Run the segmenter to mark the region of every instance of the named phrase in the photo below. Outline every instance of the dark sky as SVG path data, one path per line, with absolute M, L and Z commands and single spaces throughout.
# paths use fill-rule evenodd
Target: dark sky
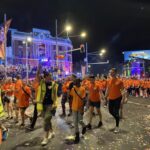
M 72 34 L 78 34 L 83 28 L 88 32 L 88 36 L 87 40 L 89 49 L 89 51 L 94 51 L 104 47 L 108 50 L 109 56 L 114 60 L 122 61 L 121 52 L 125 50 L 140 49 L 150 49 L 150 0 L 140 0 L 0 0 L 0 17 L 1 23 L 3 20 L 3 14 L 6 13 L 9 18 L 13 18 L 12 28 L 17 28 L 24 31 L 31 31 L 32 27 L 36 27 L 40 28 L 49 29 L 52 33 L 53 36 L 55 32 L 55 19 L 58 18 L 59 31 L 62 31 L 65 23 L 69 22 L 74 25 L 74 30 Z M 76 39 L 72 39 L 76 45 L 80 41 Z

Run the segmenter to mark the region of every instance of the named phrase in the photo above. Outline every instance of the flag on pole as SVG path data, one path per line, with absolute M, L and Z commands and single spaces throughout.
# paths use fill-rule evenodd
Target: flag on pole
M 86 66 L 82 65 L 81 66 L 82 78 L 84 78 L 86 74 Z
M 0 57 L 1 59 L 5 59 L 5 42 L 8 30 L 10 26 L 12 19 L 9 19 L 9 20 L 4 23 L 5 24 L 0 25 Z
M 4 33 L 4 27 L 3 23 L 0 27 L 0 57 L 1 59 L 5 59 L 5 49 L 4 38 L 5 40 Z

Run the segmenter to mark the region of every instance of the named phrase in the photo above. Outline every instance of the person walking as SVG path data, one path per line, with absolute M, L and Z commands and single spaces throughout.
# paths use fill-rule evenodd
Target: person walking
M 109 80 L 107 85 L 106 96 L 105 95 L 106 99 L 110 100 L 109 101 L 109 110 L 110 114 L 114 117 L 116 122 L 116 126 L 114 130 L 114 133 L 118 133 L 119 131 L 119 120 L 120 122 L 119 110 L 121 105 L 122 97 L 122 92 L 124 89 L 123 82 L 119 79 L 117 77 L 117 70 L 114 68 L 112 68 L 109 73 L 110 73 L 111 78 Z

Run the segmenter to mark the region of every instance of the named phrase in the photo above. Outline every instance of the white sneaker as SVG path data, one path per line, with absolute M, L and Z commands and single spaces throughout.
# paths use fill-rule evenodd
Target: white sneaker
M 49 139 L 51 139 L 55 137 L 55 133 L 54 132 L 50 132 L 48 138 Z
M 114 129 L 114 133 L 119 133 L 119 127 L 117 127 Z
M 41 143 L 42 146 L 44 146 L 48 144 L 48 138 L 44 138 L 42 142 Z

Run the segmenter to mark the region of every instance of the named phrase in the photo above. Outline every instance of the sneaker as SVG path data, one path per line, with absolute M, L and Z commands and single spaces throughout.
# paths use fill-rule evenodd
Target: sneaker
M 66 117 L 66 114 L 60 114 L 61 119 L 62 118 Z
M 55 137 L 55 133 L 54 132 L 50 132 L 48 138 L 49 139 L 51 139 Z
M 76 133 L 75 140 L 74 139 L 74 144 L 78 144 L 80 141 L 80 134 L 78 133 Z
M 117 127 L 114 129 L 114 133 L 119 133 L 119 127 Z
M 93 116 L 97 115 L 94 113 L 96 112 L 91 113 L 93 114 Z
M 69 113 L 68 116 L 69 117 L 73 114 L 71 113 Z
M 48 144 L 48 138 L 44 138 L 42 142 L 41 143 L 42 146 L 44 146 Z
M 98 125 L 98 128 L 102 126 L 104 124 L 100 121 Z
M 10 117 L 10 119 L 13 119 L 13 117 Z
M 87 126 L 83 127 L 82 131 L 82 135 L 84 135 L 86 132 L 86 127 Z
M 22 123 L 18 126 L 23 127 L 26 125 Z
M 17 124 L 20 122 L 17 120 L 15 120 L 14 123 Z
M 35 129 L 29 126 L 25 128 L 29 131 L 33 131 Z
M 91 124 L 89 124 L 85 127 L 90 130 L 92 129 Z

